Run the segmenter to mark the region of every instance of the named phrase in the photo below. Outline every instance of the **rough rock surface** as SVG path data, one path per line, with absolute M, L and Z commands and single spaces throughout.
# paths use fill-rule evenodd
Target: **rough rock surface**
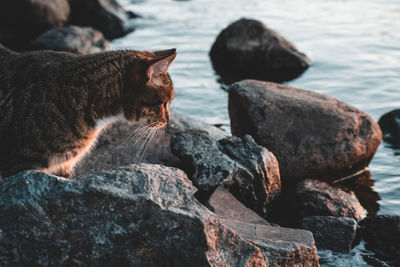
M 214 192 L 208 200 L 207 205 L 213 212 L 222 218 L 227 219 L 256 224 L 271 225 L 266 220 L 261 217 L 256 213 L 246 207 L 239 201 L 225 188 L 223 186 L 219 186 Z
M 221 130 L 213 126 L 203 122 L 198 121 L 190 117 L 183 115 L 171 110 L 171 120 L 167 125 L 164 131 L 159 131 L 149 143 L 142 159 L 141 160 L 139 151 L 144 141 L 137 133 L 137 125 L 132 125 L 125 122 L 117 123 L 111 126 L 101 137 L 94 150 L 84 159 L 80 162 L 75 171 L 75 177 L 83 176 L 89 173 L 122 166 L 134 163 L 142 162 L 162 164 L 169 166 L 180 167 L 182 165 L 179 159 L 171 153 L 170 140 L 172 136 L 178 132 L 190 129 L 197 130 L 201 130 L 206 132 L 213 138 L 217 140 L 226 136 L 227 134 Z
M 366 242 L 366 248 L 370 249 L 374 251 L 380 256 L 390 261 L 394 262 L 394 266 L 400 266 L 400 216 L 392 215 L 380 215 L 368 218 L 360 222 L 360 230 L 361 236 Z
M 32 42 L 32 48 L 37 49 L 47 50 L 66 51 L 81 54 L 88 54 L 95 53 L 108 50 L 110 49 L 110 44 L 104 37 L 102 33 L 89 27 L 68 26 L 64 28 L 59 28 L 50 30 L 42 34 Z
M 35 171 L 22 172 L 3 181 L 0 186 L 0 260 L 2 266 L 13 264 L 27 266 L 112 266 L 199 266 L 267 266 L 258 247 L 227 228 L 192 196 L 195 189 L 182 171 L 158 165 L 143 164 L 131 166 L 91 175 L 79 180 L 69 180 Z
M 400 145 L 400 109 L 396 109 L 383 115 L 379 120 L 378 123 L 380 126 L 382 130 L 383 134 L 383 139 L 388 142 L 393 144 Z
M 171 139 L 171 146 L 172 152 L 180 158 L 186 171 L 196 187 L 206 194 L 211 194 L 214 189 L 221 184 L 224 184 L 234 196 L 247 206 L 263 216 L 267 215 L 267 206 L 280 192 L 281 186 L 278 163 L 274 155 L 264 148 L 257 145 L 250 136 L 246 136 L 242 139 L 235 137 L 227 137 L 218 141 L 214 140 L 204 132 L 195 131 L 179 132 Z
M 322 216 L 311 216 L 303 218 L 302 223 L 302 228 L 311 231 L 315 240 L 318 249 L 328 249 L 337 252 L 348 252 L 351 250 L 352 244 L 355 239 L 357 230 L 357 223 L 354 219 L 346 217 Z
M 229 83 L 243 79 L 250 78 L 272 81 L 285 81 L 293 79 L 302 74 L 310 66 L 310 61 L 305 54 L 298 51 L 293 44 L 274 31 L 266 27 L 262 22 L 251 19 L 240 19 L 230 25 L 220 33 L 210 51 L 210 56 L 216 70 L 224 81 Z
M 252 224 L 244 222 L 235 221 L 226 219 L 222 222 L 228 227 L 235 231 L 242 237 L 252 241 L 254 243 L 259 247 L 267 262 L 268 266 L 280 267 L 284 266 L 291 267 L 310 267 L 319 266 L 317 252 L 314 240 L 311 232 L 303 230 L 278 227 L 263 225 Z
M 338 178 L 363 168 L 370 162 L 382 139 L 382 134 L 379 126 L 370 116 L 354 107 L 330 97 L 317 93 L 280 84 L 250 80 L 245 80 L 234 84 L 229 89 L 229 110 L 233 135 L 242 136 L 249 134 L 255 139 L 257 143 L 269 149 L 278 158 L 283 183 L 288 182 L 293 182 L 309 178 L 328 179 Z
M 71 7 L 70 23 L 75 25 L 84 26 L 90 26 L 102 32 L 107 39 L 112 39 L 120 37 L 128 33 L 133 30 L 129 25 L 129 14 L 120 6 L 116 0 L 68 0 Z
M 15 48 L 27 46 L 31 40 L 41 33 L 53 28 L 62 27 L 67 22 L 70 11 L 70 7 L 67 0 L 54 0 L 50 1 L 46 0 L 2 0 L 0 3 L 0 42 L 1 42 L 8 47 Z
M 333 187 L 327 183 L 317 180 L 306 179 L 297 184 L 296 189 L 296 193 L 295 204 L 301 217 L 314 216 L 325 216 L 348 217 L 356 219 L 363 217 L 366 213 L 366 210 L 361 206 L 353 191 L 347 192 L 340 188 Z

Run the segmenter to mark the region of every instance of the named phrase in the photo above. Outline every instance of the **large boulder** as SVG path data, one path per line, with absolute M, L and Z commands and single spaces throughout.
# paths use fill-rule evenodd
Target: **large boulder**
M 389 261 L 393 261 L 393 266 L 400 266 L 400 216 L 392 215 L 380 215 L 376 216 L 367 218 L 360 222 L 360 229 L 361 237 L 365 240 L 366 244 L 366 248 L 370 249 L 374 251 L 381 257 Z
M 52 28 L 62 27 L 67 22 L 70 12 L 70 7 L 67 0 L 54 0 L 50 1 L 46 0 L 2 0 L 0 3 L 0 42 L 11 48 L 17 48 L 29 46 L 29 41 L 38 35 Z
M 267 214 L 267 208 L 270 203 L 280 192 L 281 186 L 278 163 L 273 154 L 266 149 L 257 145 L 250 136 L 246 136 L 242 139 L 235 137 L 227 137 L 218 141 L 215 140 L 203 132 L 195 131 L 178 132 L 171 140 L 171 148 L 173 153 L 181 159 L 185 171 L 186 171 L 196 187 L 198 187 L 203 198 L 207 198 L 213 191 L 217 187 L 222 184 L 226 186 L 233 195 L 248 207 L 252 209 L 262 216 Z
M 116 0 L 68 0 L 71 7 L 70 23 L 75 25 L 84 26 L 90 26 L 102 32 L 107 39 L 112 39 L 120 37 L 132 31 L 133 29 L 129 24 L 129 18 L 130 16 Z
M 380 126 L 382 130 L 383 134 L 383 139 L 388 142 L 397 146 L 400 146 L 400 109 L 396 109 L 385 114 L 379 119 L 378 123 Z
M 295 205 L 301 217 L 314 216 L 325 216 L 348 217 L 356 219 L 363 218 L 366 214 L 366 210 L 361 206 L 353 191 L 347 192 L 338 187 L 334 187 L 325 182 L 308 179 L 297 184 L 296 188 Z
M 0 265 L 31 266 L 216 266 L 318 266 L 318 259 L 311 232 L 306 231 L 272 227 L 229 220 L 221 220 L 196 200 L 193 195 L 196 190 L 181 170 L 160 165 L 142 164 L 124 167 L 90 175 L 78 180 L 70 180 L 36 171 L 21 172 L 4 180 L 0 186 Z
M 226 133 L 216 127 L 181 114 L 171 109 L 171 120 L 167 125 L 164 130 L 157 133 L 148 144 L 146 150 L 143 154 L 142 147 L 145 141 L 140 134 L 140 127 L 136 124 L 131 124 L 127 122 L 120 122 L 113 125 L 101 136 L 95 148 L 85 159 L 80 162 L 75 171 L 74 177 L 84 176 L 89 173 L 141 162 L 153 163 L 182 168 L 182 163 L 176 156 L 172 154 L 170 146 L 170 140 L 172 136 L 179 132 L 187 130 L 199 130 L 207 132 L 213 139 L 217 140 L 226 137 Z
M 32 48 L 36 49 L 47 50 L 64 51 L 71 52 L 83 55 L 105 51 L 110 49 L 110 44 L 104 37 L 102 33 L 89 27 L 68 26 L 64 28 L 59 28 L 50 30 L 42 34 L 38 37 L 32 42 Z
M 257 143 L 266 147 L 276 156 L 279 162 L 283 182 L 295 182 L 307 178 L 330 179 L 338 178 L 354 172 L 367 166 L 375 153 L 382 139 L 382 134 L 379 126 L 370 116 L 354 107 L 338 100 L 321 94 L 280 84 L 250 80 L 245 80 L 234 84 L 229 89 L 229 110 L 232 133 L 237 136 L 251 135 Z
M 354 219 L 346 217 L 320 216 L 312 216 L 303 218 L 302 223 L 302 228 L 311 231 L 315 240 L 318 250 L 323 249 L 328 249 L 337 252 L 349 252 L 356 237 L 357 227 L 357 223 Z
M 210 51 L 210 56 L 216 70 L 227 84 L 238 80 L 251 78 L 270 81 L 286 81 L 294 79 L 303 73 L 310 66 L 310 59 L 304 54 L 298 51 L 293 44 L 288 41 L 276 32 L 268 28 L 261 22 L 256 20 L 243 18 L 231 24 L 219 34 Z
M 70 266 L 74 265 L 89 266 L 192 266 L 266 266 L 259 248 L 223 225 L 219 220 L 193 197 L 195 189 L 182 171 L 157 165 L 144 165 L 126 167 L 92 175 L 79 180 L 69 180 L 35 171 L 22 172 L 0 183 L 0 265 L 43 266 Z

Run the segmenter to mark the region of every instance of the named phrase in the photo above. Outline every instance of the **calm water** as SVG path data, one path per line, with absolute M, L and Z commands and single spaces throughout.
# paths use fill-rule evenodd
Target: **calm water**
M 386 112 L 400 107 L 400 0 L 355 0 L 351 1 L 321 0 L 282 0 L 276 1 L 254 0 L 194 0 L 190 1 L 150 0 L 141 2 L 125 0 L 120 1 L 127 8 L 140 14 L 144 17 L 133 22 L 137 30 L 126 37 L 116 40 L 112 44 L 113 49 L 123 49 L 127 48 L 153 50 L 177 47 L 179 54 L 170 72 L 175 84 L 176 92 L 173 108 L 183 113 L 213 124 L 225 124 L 225 129 L 229 129 L 229 118 L 227 110 L 227 93 L 221 88 L 208 56 L 209 49 L 220 31 L 232 22 L 242 17 L 258 19 L 290 40 L 313 60 L 312 66 L 299 78 L 288 83 L 289 85 L 311 90 L 332 96 L 355 106 L 368 113 L 376 120 Z M 400 153 L 383 142 L 370 165 L 370 171 L 374 182 L 373 189 L 380 195 L 378 214 L 400 214 Z M 323 266 L 368 266 L 361 254 L 368 254 L 361 243 L 352 253 L 335 255 L 329 252 L 320 252 Z

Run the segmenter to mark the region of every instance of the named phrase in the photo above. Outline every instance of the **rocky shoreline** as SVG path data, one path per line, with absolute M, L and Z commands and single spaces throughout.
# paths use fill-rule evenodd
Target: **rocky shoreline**
M 385 115 L 376 123 L 369 115 L 354 107 L 331 97 L 273 82 L 290 80 L 302 74 L 312 61 L 282 36 L 255 20 L 242 19 L 233 23 L 218 36 L 209 54 L 214 66 L 228 86 L 232 136 L 213 126 L 175 112 L 165 130 L 150 143 L 141 164 L 136 161 L 140 146 L 129 138 L 137 126 L 118 122 L 102 136 L 94 151 L 77 167 L 74 179 L 68 180 L 36 171 L 25 171 L 0 181 L 0 265 L 63 266 L 109 265 L 138 266 L 310 266 L 319 266 L 317 249 L 348 252 L 363 239 L 368 249 L 390 264 L 400 264 L 400 216 L 378 215 L 372 206 L 379 197 L 364 191 L 371 180 L 366 170 L 382 139 L 398 146 L 400 133 L 397 110 Z M 11 22 L 5 14 L 0 20 L 0 42 L 11 48 L 20 50 L 47 49 L 85 54 L 108 50 L 110 40 L 130 32 L 129 19 L 136 16 L 124 10 L 115 0 L 101 1 L 56 0 L 53 6 L 44 1 L 20 0 L 27 4 L 25 12 L 36 15 L 28 22 L 34 29 L 28 34 Z M 0 14 L 15 7 L 2 2 Z M 250 65 L 255 62 L 257 69 L 269 70 L 265 73 L 255 73 Z M 240 66 L 246 69 L 230 68 L 226 66 Z

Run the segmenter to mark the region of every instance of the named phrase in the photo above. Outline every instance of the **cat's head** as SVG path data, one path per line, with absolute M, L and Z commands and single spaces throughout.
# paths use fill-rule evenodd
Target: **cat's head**
M 128 71 L 128 77 L 124 92 L 122 96 L 124 117 L 129 121 L 134 122 L 138 121 L 150 127 L 161 127 L 170 121 L 170 104 L 174 96 L 174 89 L 172 81 L 168 73 L 168 68 L 176 56 L 176 49 L 160 51 L 152 52 L 144 51 L 136 52 L 134 61 Z

